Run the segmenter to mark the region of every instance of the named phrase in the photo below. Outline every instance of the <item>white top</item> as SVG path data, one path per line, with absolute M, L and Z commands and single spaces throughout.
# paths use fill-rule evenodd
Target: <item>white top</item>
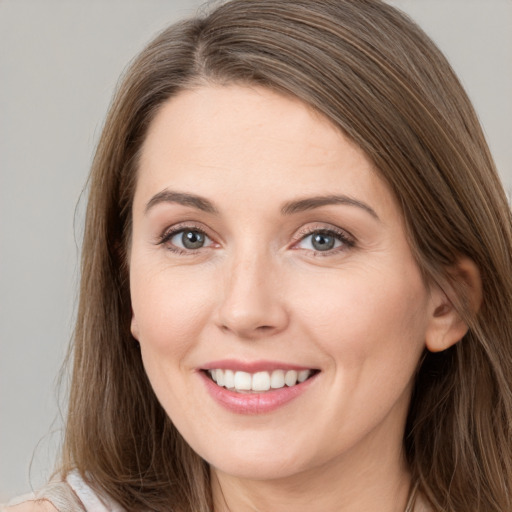
M 104 496 L 99 494 L 90 487 L 81 477 L 77 471 L 70 472 L 65 481 L 53 481 L 38 491 L 17 498 L 8 503 L 6 507 L 32 501 L 43 500 L 49 501 L 59 512 L 125 512 L 125 509 L 110 498 Z M 8 512 L 9 509 L 0 505 L 0 512 Z
M 45 500 L 49 502 L 56 508 L 58 512 L 126 512 L 126 510 L 110 498 L 99 494 L 86 484 L 77 471 L 70 472 L 65 481 L 57 481 L 51 482 L 40 490 L 17 498 L 8 503 L 6 507 L 0 504 L 0 512 L 11 512 L 9 507 L 32 501 Z M 405 512 L 432 512 L 432 510 L 417 493 L 417 485 L 413 490 L 411 498 L 406 508 Z

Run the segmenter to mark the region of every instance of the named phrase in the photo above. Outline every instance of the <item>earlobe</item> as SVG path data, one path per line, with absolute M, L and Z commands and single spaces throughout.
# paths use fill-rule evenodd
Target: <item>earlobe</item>
M 437 286 L 432 292 L 432 314 L 426 334 L 426 348 L 432 352 L 439 352 L 447 349 L 459 342 L 468 331 L 468 325 L 454 304 L 458 304 L 467 309 L 470 314 L 477 314 L 482 301 L 482 286 L 480 272 L 475 263 L 468 258 L 460 258 L 456 265 L 448 269 L 449 283 L 445 291 Z

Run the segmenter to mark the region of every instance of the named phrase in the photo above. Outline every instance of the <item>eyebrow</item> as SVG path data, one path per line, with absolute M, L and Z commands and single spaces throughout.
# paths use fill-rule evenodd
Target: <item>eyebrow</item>
M 318 196 L 286 202 L 281 209 L 281 215 L 290 215 L 330 205 L 346 205 L 360 208 L 367 212 L 376 219 L 380 220 L 376 212 L 370 206 L 363 202 L 345 195 L 328 195 L 324 196 Z M 163 203 L 174 203 L 195 208 L 207 213 L 218 214 L 219 212 L 212 202 L 205 198 L 194 194 L 172 191 L 165 189 L 152 197 L 145 206 L 145 213 L 157 205 Z
M 211 214 L 218 214 L 218 211 L 215 207 L 212 202 L 202 197 L 192 194 L 172 191 L 165 189 L 152 197 L 146 205 L 145 210 L 147 214 L 149 210 L 159 204 L 164 203 L 174 203 L 195 208 Z
M 325 196 L 319 196 L 292 201 L 288 202 L 282 207 L 281 212 L 284 215 L 289 215 L 330 205 L 346 205 L 360 208 L 367 212 L 377 220 L 380 220 L 376 212 L 370 206 L 363 202 L 345 195 L 329 195 Z

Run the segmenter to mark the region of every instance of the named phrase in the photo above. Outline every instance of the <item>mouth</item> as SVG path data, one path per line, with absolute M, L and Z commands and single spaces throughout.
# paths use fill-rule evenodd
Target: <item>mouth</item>
M 232 413 L 245 415 L 266 414 L 273 412 L 304 395 L 309 395 L 308 390 L 313 387 L 321 370 L 304 366 L 291 365 L 283 362 L 261 360 L 249 362 L 230 359 L 208 363 L 200 369 L 199 373 L 209 394 L 218 404 Z
M 281 389 L 286 387 L 291 388 L 306 381 L 316 375 L 320 371 L 315 369 L 304 369 L 300 370 L 288 369 L 277 369 L 270 371 L 260 371 L 252 373 L 238 370 L 216 368 L 214 369 L 203 370 L 207 377 L 211 380 L 218 386 L 233 392 L 242 394 L 261 393 Z

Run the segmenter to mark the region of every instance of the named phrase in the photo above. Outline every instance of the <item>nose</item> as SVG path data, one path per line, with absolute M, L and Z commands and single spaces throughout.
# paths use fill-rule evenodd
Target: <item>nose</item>
M 250 258 L 241 258 L 226 268 L 222 298 L 218 311 L 217 323 L 222 330 L 233 334 L 242 339 L 258 339 L 275 335 L 286 329 L 289 321 L 289 314 L 284 302 L 284 291 L 279 278 L 279 271 L 266 258 L 254 256 Z

